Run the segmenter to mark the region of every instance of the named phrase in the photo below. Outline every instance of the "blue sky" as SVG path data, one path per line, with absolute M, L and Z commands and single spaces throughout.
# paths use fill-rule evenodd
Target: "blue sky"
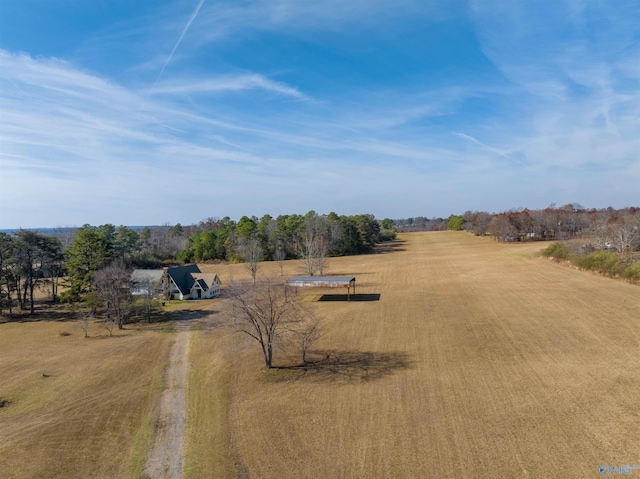
M 538 208 L 571 202 L 595 208 L 640 205 L 640 4 L 637 0 L 595 1 L 545 1 L 326 0 L 223 1 L 207 0 L 0 0 L 0 228 L 43 227 L 109 223 L 130 225 L 176 223 L 189 224 L 210 217 L 316 212 L 346 214 L 373 213 L 376 217 L 445 216 L 470 210 L 497 212 L 519 207 Z

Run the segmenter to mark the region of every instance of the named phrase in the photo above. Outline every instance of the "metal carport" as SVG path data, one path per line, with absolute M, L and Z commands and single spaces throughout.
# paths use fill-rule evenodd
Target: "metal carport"
M 356 278 L 353 276 L 295 276 L 286 280 L 285 284 L 285 288 L 311 287 L 326 288 L 347 288 L 347 298 L 350 302 L 351 290 L 353 286 L 353 293 L 355 296 L 355 284 Z

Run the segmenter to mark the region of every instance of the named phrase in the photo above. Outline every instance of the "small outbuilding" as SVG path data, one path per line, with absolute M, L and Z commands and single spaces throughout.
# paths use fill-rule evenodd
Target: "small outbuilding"
M 286 280 L 285 284 L 285 288 L 311 287 L 320 288 L 345 288 L 347 291 L 347 300 L 350 301 L 351 294 L 355 294 L 356 278 L 353 276 L 295 276 Z M 353 293 L 351 291 L 353 287 Z

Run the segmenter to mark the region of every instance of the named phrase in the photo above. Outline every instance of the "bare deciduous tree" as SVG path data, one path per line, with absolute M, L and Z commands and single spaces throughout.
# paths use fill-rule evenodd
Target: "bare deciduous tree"
M 88 334 L 90 322 L 93 318 L 95 316 L 89 312 L 82 312 L 80 315 L 80 320 L 79 324 L 80 330 L 81 328 L 84 333 L 84 338 L 88 338 L 89 336 Z
M 300 309 L 297 303 L 291 298 L 286 296 L 284 286 L 270 279 L 260 280 L 256 285 L 233 283 L 227 288 L 227 292 L 231 297 L 233 308 L 232 318 L 234 327 L 239 331 L 245 333 L 259 343 L 263 356 L 266 369 L 272 368 L 274 347 L 280 335 L 288 332 L 294 329 L 293 325 L 300 320 Z
M 591 223 L 588 239 L 591 247 L 597 250 L 608 249 L 612 249 L 621 254 L 627 254 L 630 260 L 632 251 L 639 246 L 640 238 L 640 213 L 621 216 L 613 217 L 600 216 Z
M 327 239 L 327 232 L 329 231 L 326 218 L 318 215 L 312 210 L 305 217 L 302 230 L 295 239 L 295 250 L 302 260 L 305 273 L 312 277 L 318 269 L 324 270 L 326 256 L 328 255 L 329 243 Z
M 152 287 L 148 287 L 141 296 L 142 304 L 142 311 L 147 319 L 148 323 L 152 323 L 152 316 L 158 311 L 159 307 L 159 301 L 156 296 Z
M 16 263 L 24 280 L 23 285 L 24 289 L 22 297 L 23 307 L 28 293 L 30 301 L 30 313 L 34 315 L 34 289 L 40 284 L 44 282 L 47 277 L 51 277 L 53 298 L 55 302 L 57 279 L 62 268 L 62 247 L 60 241 L 56 238 L 44 235 L 34 231 L 20 229 L 15 235 L 15 253 Z
M 273 255 L 273 259 L 278 262 L 280 270 L 280 276 L 284 275 L 283 274 L 283 270 L 284 262 L 286 258 L 286 252 L 282 241 L 278 239 Z
M 114 317 L 107 316 L 103 321 L 105 329 L 107 329 L 108 332 L 110 337 L 113 336 L 113 329 L 115 328 L 116 322 L 114 318 Z
M 13 299 L 11 294 L 16 288 L 16 267 L 14 255 L 15 245 L 13 238 L 6 233 L 0 231 L 0 313 L 2 313 L 2 308 L 7 307 L 11 318 L 13 317 Z
M 131 285 L 136 291 L 139 299 L 138 310 L 146 317 L 148 322 L 151 323 L 153 314 L 159 310 L 160 298 L 163 300 L 170 299 L 170 290 L 168 274 L 165 269 L 162 279 L 158 282 L 156 279 L 148 277 L 137 278 Z
M 329 253 L 329 243 L 326 237 L 322 234 L 310 230 L 305 232 L 298 236 L 295 243 L 296 250 L 303 262 L 304 272 L 310 276 L 314 276 L 317 271 L 321 276 L 327 265 L 327 257 Z
M 599 250 L 606 249 L 611 242 L 610 235 L 610 231 L 606 224 L 606 220 L 598 219 L 591 225 L 589 238 L 594 248 Z
M 320 321 L 316 318 L 310 318 L 307 320 L 302 322 L 295 332 L 301 352 L 301 361 L 303 365 L 306 364 L 306 354 L 311 346 L 320 339 Z
M 295 239 L 295 249 L 302 260 L 305 273 L 310 276 L 313 276 L 316 270 L 316 248 L 315 233 L 311 230 L 306 230 Z
M 329 246 L 329 242 L 323 234 L 318 234 L 315 239 L 315 268 L 321 276 L 323 275 L 328 263 Z
M 509 215 L 502 213 L 501 214 L 494 216 L 488 224 L 486 229 L 499 241 L 515 241 L 518 237 L 518 231 L 511 221 Z
M 94 282 L 98 299 L 101 301 L 106 310 L 107 322 L 112 321 L 121 330 L 130 312 L 132 303 L 131 285 L 130 278 L 131 274 L 124 265 L 121 260 L 116 260 L 94 274 Z
M 251 274 L 254 284 L 256 284 L 256 277 L 259 263 L 262 259 L 262 250 L 260 240 L 254 236 L 247 237 L 239 237 L 237 250 L 238 254 L 245 262 Z
M 640 234 L 640 222 L 632 216 L 625 216 L 615 221 L 611 221 L 609 224 L 610 239 L 613 246 L 618 253 L 628 253 L 630 258 L 632 248 Z

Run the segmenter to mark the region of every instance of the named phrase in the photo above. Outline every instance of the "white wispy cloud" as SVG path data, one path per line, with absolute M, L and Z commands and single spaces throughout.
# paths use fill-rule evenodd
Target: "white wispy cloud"
M 640 91 L 637 85 L 637 69 L 632 66 L 638 64 L 639 45 L 633 37 L 631 24 L 640 14 L 640 5 L 632 1 L 622 1 L 615 4 L 586 2 L 560 2 L 547 9 L 540 9 L 527 2 L 472 2 L 471 17 L 475 23 L 484 52 L 497 68 L 523 93 L 519 95 L 519 106 L 530 122 L 528 128 L 519 131 L 517 146 L 506 138 L 498 149 L 504 151 L 520 150 L 537 166 L 544 168 L 560 165 L 577 168 L 583 165 L 604 169 L 613 162 L 626 165 L 638 161 L 640 130 Z M 587 31 L 586 23 L 593 23 Z
M 422 145 L 374 138 L 375 128 L 355 134 L 353 128 L 327 120 L 300 121 L 285 117 L 280 119 L 244 114 L 233 119 L 209 113 L 203 114 L 200 107 L 177 101 L 190 86 L 150 98 L 144 114 L 138 116 L 136 107 L 145 95 L 142 91 L 126 87 L 79 69 L 69 62 L 0 51 L 1 70 L 0 163 L 2 170 L 1 202 L 10 204 L 27 186 L 34 193 L 22 199 L 21 209 L 31 209 L 30 224 L 20 223 L 18 210 L 3 208 L 3 225 L 40 226 L 50 224 L 51 212 L 44 206 L 48 198 L 56 197 L 69 215 L 63 223 L 114 222 L 114 204 L 136 204 L 138 222 L 185 221 L 181 214 L 185 194 L 197 203 L 236 194 L 239 185 L 252 193 L 235 207 L 254 212 L 255 204 L 266 204 L 270 192 L 263 187 L 265 176 L 303 195 L 311 184 L 318 188 L 318 195 L 326 194 L 326 185 L 350 191 L 366 189 L 366 181 L 378 177 L 388 182 L 405 182 L 408 164 L 396 163 L 393 174 L 384 174 L 385 166 L 401 159 L 414 162 L 412 183 L 423 176 L 415 165 L 425 161 L 442 161 L 451 154 Z M 240 83 L 243 88 L 260 88 L 298 98 L 296 91 L 257 74 L 245 76 Z M 167 197 L 167 191 L 178 191 L 181 197 L 174 205 Z M 298 207 L 313 208 L 319 196 L 309 195 L 306 204 Z M 149 216 L 149 212 L 160 212 L 159 217 Z M 220 92 L 228 90 L 230 79 L 225 85 Z M 122 200 L 114 201 L 114 195 L 122 195 Z M 176 185 L 194 185 L 185 189 Z M 212 213 L 203 211 L 201 217 Z
M 347 2 L 336 0 L 327 0 L 316 2 L 309 2 L 293 0 L 278 0 L 274 1 L 250 0 L 241 2 L 210 2 L 202 13 L 203 21 L 198 27 L 198 35 L 193 41 L 200 44 L 227 38 L 233 35 L 243 35 L 254 30 L 276 30 L 293 34 L 312 31 L 332 31 L 347 28 L 354 30 L 365 30 L 382 27 L 392 21 L 400 21 L 407 16 L 418 13 L 423 14 L 428 13 L 433 21 L 447 13 L 447 9 L 438 2 L 430 0 L 399 0 L 392 4 L 384 0 L 354 0 Z
M 331 93 L 308 81 L 309 72 L 287 70 L 286 61 L 261 72 L 223 57 L 210 72 L 191 61 L 207 46 L 223 49 L 230 44 L 269 35 L 297 36 L 312 44 L 338 43 L 352 31 L 379 30 L 390 37 L 403 35 L 401 18 L 448 15 L 442 4 L 407 1 L 392 5 L 385 1 L 323 2 L 275 1 L 217 2 L 199 2 L 185 26 L 184 5 L 175 3 L 164 21 L 136 32 L 142 38 L 135 62 L 116 72 L 89 68 L 86 63 L 0 50 L 0 179 L 1 227 L 52 225 L 55 197 L 67 216 L 56 224 L 111 222 L 150 223 L 199 221 L 203 217 L 222 214 L 277 214 L 308 209 L 331 209 L 349 214 L 369 210 L 381 216 L 446 214 L 472 208 L 499 210 L 514 206 L 543 207 L 552 201 L 589 203 L 585 197 L 608 204 L 607 198 L 637 204 L 640 108 L 638 46 L 622 16 L 638 19 L 631 0 L 612 5 L 578 1 L 554 3 L 544 14 L 524 2 L 470 2 L 469 14 L 480 48 L 495 71 L 494 76 L 435 86 L 414 81 L 409 89 L 403 84 L 355 84 L 349 78 L 337 80 Z M 587 24 L 605 18 L 595 31 Z M 28 210 L 31 224 L 20 223 Z M 127 220 L 118 220 L 118 211 L 126 213 Z M 149 83 L 158 80 L 150 96 Z
M 297 88 L 289 86 L 284 83 L 271 80 L 260 74 L 244 74 L 242 75 L 225 75 L 198 81 L 192 81 L 186 80 L 170 82 L 154 90 L 158 94 L 183 94 L 206 93 L 213 93 L 259 89 L 298 99 L 307 99 L 307 96 L 300 92 Z

